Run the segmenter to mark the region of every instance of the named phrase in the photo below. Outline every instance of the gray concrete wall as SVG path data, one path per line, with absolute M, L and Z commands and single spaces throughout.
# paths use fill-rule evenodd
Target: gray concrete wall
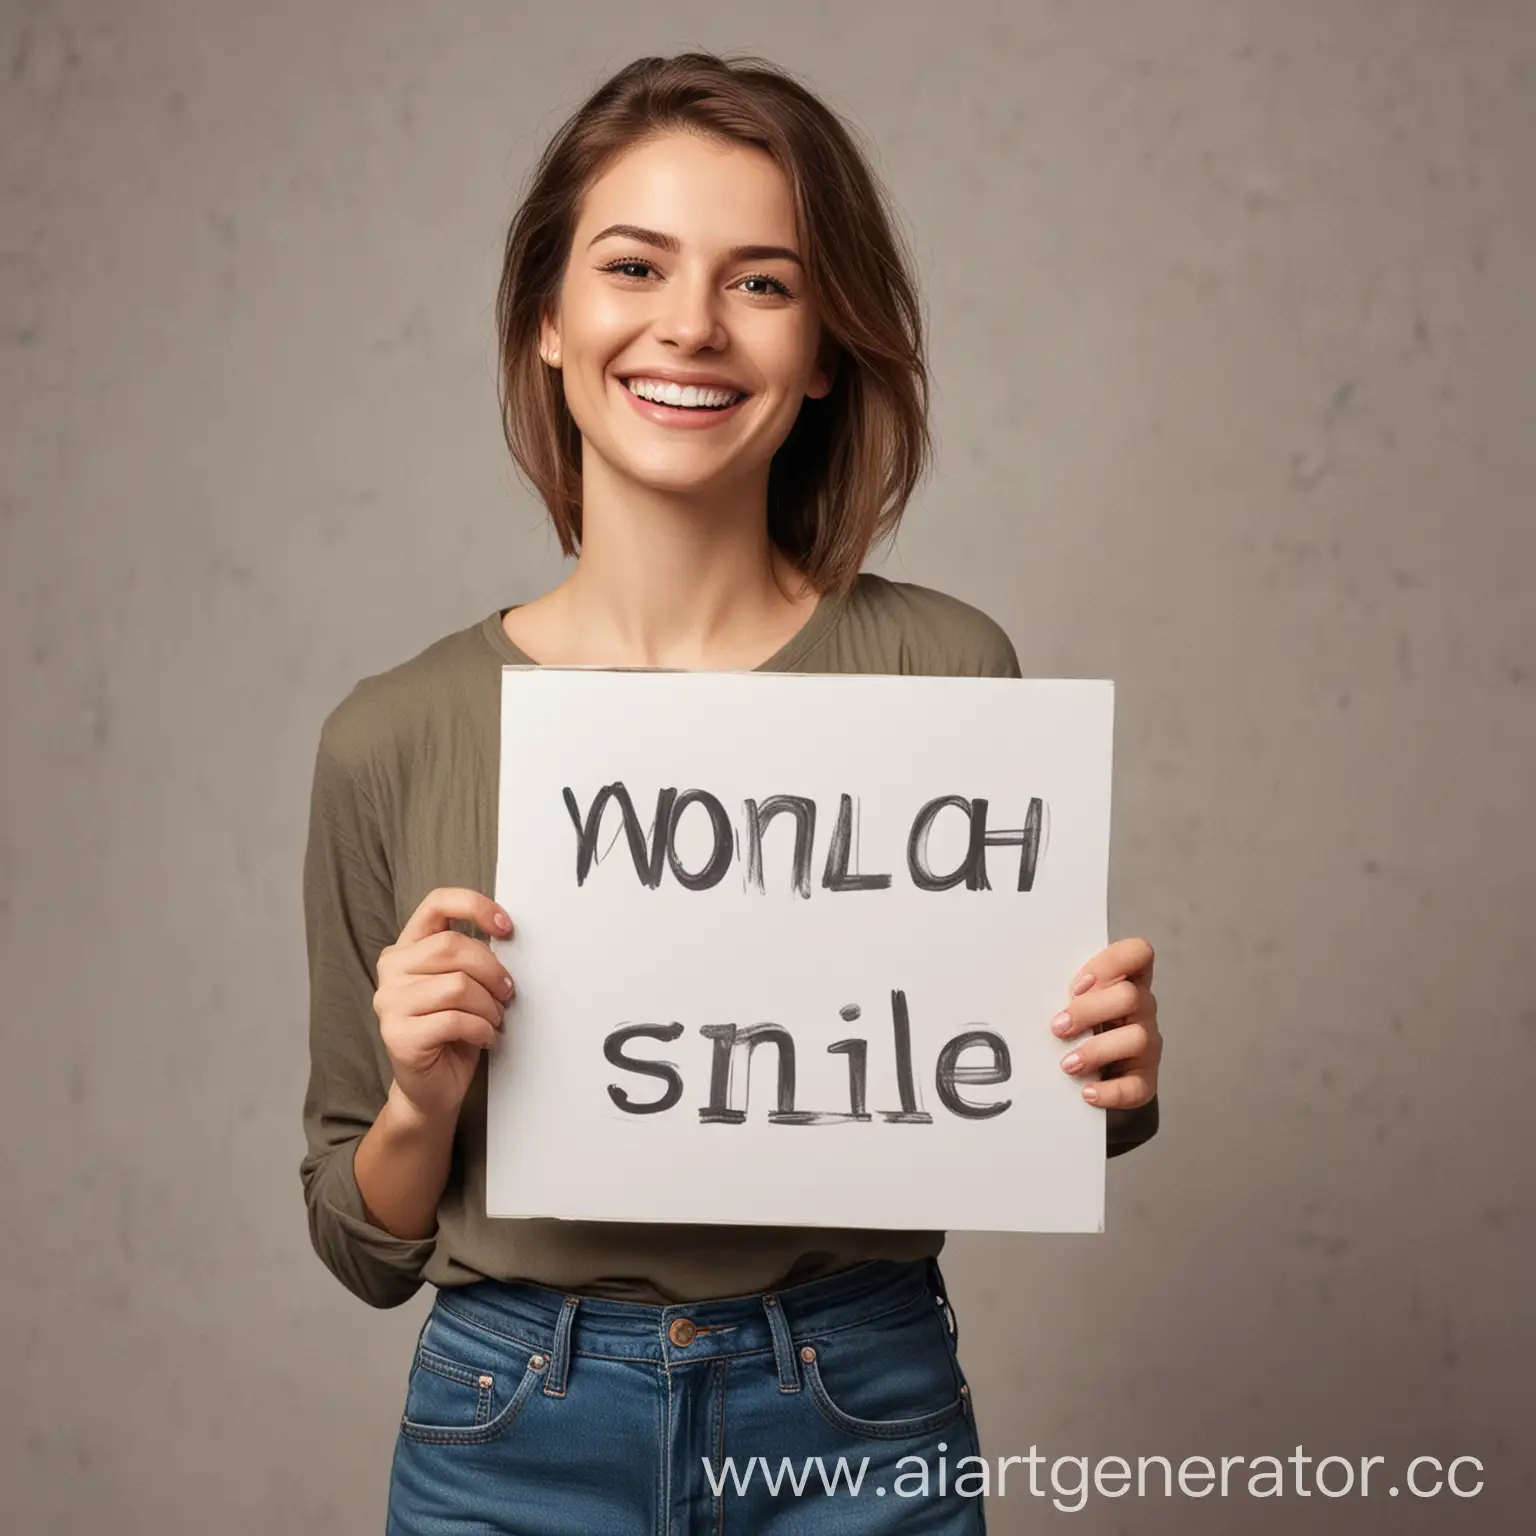
M 1104 1238 L 957 1236 L 947 1259 L 989 1455 L 1351 1455 L 1479 1457 L 1487 1487 L 1478 1498 L 1095 1498 L 1073 1515 L 1015 1485 L 991 1506 L 995 1532 L 1512 1532 L 1531 1508 L 1533 944 L 1536 358 L 1536 14 L 1515 0 L 1315 0 L 702 6 L 11 1 L 0 19 L 0 374 L 4 787 L 3 1370 L 0 1525 L 13 1532 L 377 1531 L 410 1346 L 431 1294 L 381 1314 L 345 1294 L 309 1251 L 297 1170 L 306 1051 L 299 862 L 318 722 L 356 679 L 559 577 L 558 550 L 504 458 L 494 405 L 491 309 L 506 216 L 544 138 L 597 79 L 640 53 L 755 48 L 799 71 L 867 131 L 915 243 L 930 313 L 941 459 L 884 571 L 973 600 L 1011 631 L 1028 674 L 1114 677 L 1118 702 L 1111 933 L 1152 938 L 1167 1047 L 1161 1137 L 1111 1166 Z

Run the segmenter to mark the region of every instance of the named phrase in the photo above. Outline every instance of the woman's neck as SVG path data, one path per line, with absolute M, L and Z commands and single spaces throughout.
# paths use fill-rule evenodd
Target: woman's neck
M 686 500 L 631 483 L 610 487 L 601 470 L 584 483 L 581 554 L 576 569 L 545 597 L 509 615 L 508 634 L 534 659 L 549 663 L 747 670 L 767 659 L 805 625 L 819 598 L 767 536 L 766 486 L 716 492 L 708 499 Z

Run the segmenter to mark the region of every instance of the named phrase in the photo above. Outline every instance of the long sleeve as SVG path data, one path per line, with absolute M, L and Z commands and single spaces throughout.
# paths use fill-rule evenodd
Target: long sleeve
M 1106 1109 L 1106 1156 L 1113 1157 L 1134 1149 L 1152 1138 L 1158 1132 L 1160 1115 L 1156 1093 L 1146 1104 L 1133 1109 Z M 980 675 L 1018 678 L 1023 675 L 1015 649 L 1006 632 L 990 620 L 986 633 L 987 651 L 980 665 Z
M 1147 1103 L 1133 1109 L 1106 1109 L 1108 1122 L 1106 1155 L 1111 1158 L 1134 1149 L 1152 1138 L 1159 1128 L 1159 1108 L 1157 1096 L 1155 1092 Z
M 387 1097 L 389 1071 L 372 1006 L 380 951 L 398 937 L 388 860 L 377 817 L 365 789 L 366 748 L 344 719 L 345 702 L 324 723 L 314 770 L 303 888 L 309 983 L 310 1076 L 302 1113 L 307 1149 L 300 1166 L 312 1243 L 318 1256 L 349 1291 L 376 1308 L 398 1307 L 417 1291 L 437 1238 L 400 1239 L 369 1222 L 352 1163 L 357 1145 L 378 1116 Z

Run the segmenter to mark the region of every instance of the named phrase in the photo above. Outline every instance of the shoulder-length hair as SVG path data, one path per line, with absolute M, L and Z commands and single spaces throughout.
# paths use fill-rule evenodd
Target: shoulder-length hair
M 788 73 L 760 57 L 691 53 L 638 59 L 607 80 L 562 126 L 543 152 L 508 231 L 496 309 L 500 352 L 499 393 L 505 436 L 514 461 L 545 503 L 567 556 L 575 554 L 581 539 L 580 433 L 567 408 L 559 374 L 543 365 L 538 349 L 541 318 L 554 313 L 585 192 L 613 161 L 644 138 L 672 130 L 692 131 L 764 150 L 783 171 L 791 188 L 807 281 L 822 316 L 824 357 L 836 362 L 832 391 L 822 399 L 807 398 L 768 472 L 768 535 L 818 591 L 847 591 L 875 543 L 892 534 L 933 453 L 928 423 L 929 385 L 917 288 L 883 192 L 845 122 Z

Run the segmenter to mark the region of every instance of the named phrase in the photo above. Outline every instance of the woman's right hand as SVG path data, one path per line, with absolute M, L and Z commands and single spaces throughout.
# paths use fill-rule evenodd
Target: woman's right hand
M 515 993 L 512 980 L 483 939 L 474 938 L 447 927 L 451 919 L 467 920 L 503 939 L 511 934 L 511 921 L 497 904 L 475 890 L 439 887 L 426 894 L 394 943 L 381 950 L 378 963 L 378 988 L 372 1001 L 398 1090 L 424 1118 L 456 1120 L 482 1051 L 499 1039 L 505 1007 Z

